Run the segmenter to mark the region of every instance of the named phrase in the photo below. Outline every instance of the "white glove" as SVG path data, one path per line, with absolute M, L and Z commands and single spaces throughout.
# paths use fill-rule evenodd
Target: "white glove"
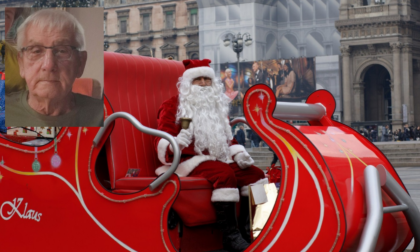
M 193 132 L 193 123 L 191 122 L 188 129 L 182 129 L 175 139 L 178 144 L 180 148 L 180 150 L 187 147 L 191 144 L 192 140 Z M 172 145 L 169 146 L 170 150 L 173 151 Z
M 241 169 L 244 169 L 249 167 L 254 164 L 254 161 L 250 155 L 246 152 L 240 152 L 234 156 L 234 160 L 238 165 Z

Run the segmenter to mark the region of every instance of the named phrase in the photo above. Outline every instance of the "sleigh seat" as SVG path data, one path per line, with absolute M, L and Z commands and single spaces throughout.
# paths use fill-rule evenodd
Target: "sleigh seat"
M 104 92 L 110 103 L 114 112 L 126 112 L 132 115 L 143 125 L 150 128 L 157 129 L 157 113 L 160 106 L 164 101 L 177 94 L 176 84 L 184 69 L 182 62 L 139 56 L 105 52 L 105 76 Z M 161 165 L 157 157 L 153 143 L 154 136 L 148 135 L 137 130 L 127 120 L 117 119 L 113 130 L 105 146 L 111 190 L 117 193 L 124 193 L 137 191 L 147 188 L 152 181 L 156 179 L 155 169 Z M 212 186 L 206 179 L 199 177 L 181 177 L 181 186 L 179 195 L 172 207 L 183 221 L 184 225 L 192 227 L 216 222 L 216 215 L 211 202 Z M 129 168 L 140 169 L 138 177 L 125 177 Z

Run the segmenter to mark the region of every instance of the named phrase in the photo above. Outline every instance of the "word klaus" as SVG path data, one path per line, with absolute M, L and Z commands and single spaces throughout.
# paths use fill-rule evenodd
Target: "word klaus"
M 2 204 L 0 208 L 0 213 L 1 217 L 5 220 L 9 220 L 15 213 L 22 219 L 31 219 L 36 221 L 39 222 L 41 218 L 42 214 L 42 213 L 35 212 L 37 211 L 31 209 L 27 211 L 27 209 L 28 203 L 25 203 L 25 207 L 23 212 L 22 214 L 19 210 L 20 205 L 21 206 L 23 199 L 23 198 L 16 198 L 11 202 L 7 201 Z M 10 206 L 12 210 L 8 211 L 6 210 L 9 210 L 5 208 L 5 211 L 6 215 L 4 215 L 3 209 L 6 205 Z

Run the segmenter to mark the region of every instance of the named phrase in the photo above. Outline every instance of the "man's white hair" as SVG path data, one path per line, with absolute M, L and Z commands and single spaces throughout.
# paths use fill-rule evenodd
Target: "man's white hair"
M 229 143 L 233 138 L 229 120 L 230 98 L 223 93 L 223 85 L 220 79 L 212 78 L 212 85 L 203 87 L 196 85 L 192 85 L 189 79 L 181 77 L 177 84 L 179 92 L 179 104 L 176 117 L 177 124 L 182 117 L 192 118 L 194 126 L 194 137 L 195 151 L 200 154 L 207 149 L 211 155 L 222 161 L 226 161 L 230 158 Z
M 77 43 L 77 48 L 81 50 L 85 50 L 85 39 L 84 30 L 82 26 L 76 18 L 68 12 L 56 9 L 43 9 L 32 14 L 21 24 L 17 30 L 17 49 L 20 51 L 22 48 L 22 44 L 25 39 L 26 35 L 26 31 L 28 27 L 34 26 L 38 27 L 42 29 L 47 29 L 49 32 L 55 29 L 63 30 L 64 29 L 68 29 L 74 32 L 75 39 Z

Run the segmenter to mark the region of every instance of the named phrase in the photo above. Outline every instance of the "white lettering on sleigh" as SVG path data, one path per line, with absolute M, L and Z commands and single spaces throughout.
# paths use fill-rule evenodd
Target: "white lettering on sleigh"
M 22 203 L 23 199 L 24 198 L 16 198 L 11 202 L 7 201 L 2 204 L 0 208 L 0 214 L 1 216 L 4 220 L 8 220 L 13 217 L 14 214 L 16 214 L 22 219 L 31 219 L 36 221 L 39 222 L 41 218 L 42 214 L 43 213 L 39 213 L 34 210 L 30 209 L 31 210 L 27 210 L 28 203 L 25 203 L 25 205 L 23 213 L 20 212 L 19 209 Z M 6 217 L 3 212 L 3 207 L 7 206 L 6 205 L 10 206 L 11 210 L 9 211 L 5 208 Z

